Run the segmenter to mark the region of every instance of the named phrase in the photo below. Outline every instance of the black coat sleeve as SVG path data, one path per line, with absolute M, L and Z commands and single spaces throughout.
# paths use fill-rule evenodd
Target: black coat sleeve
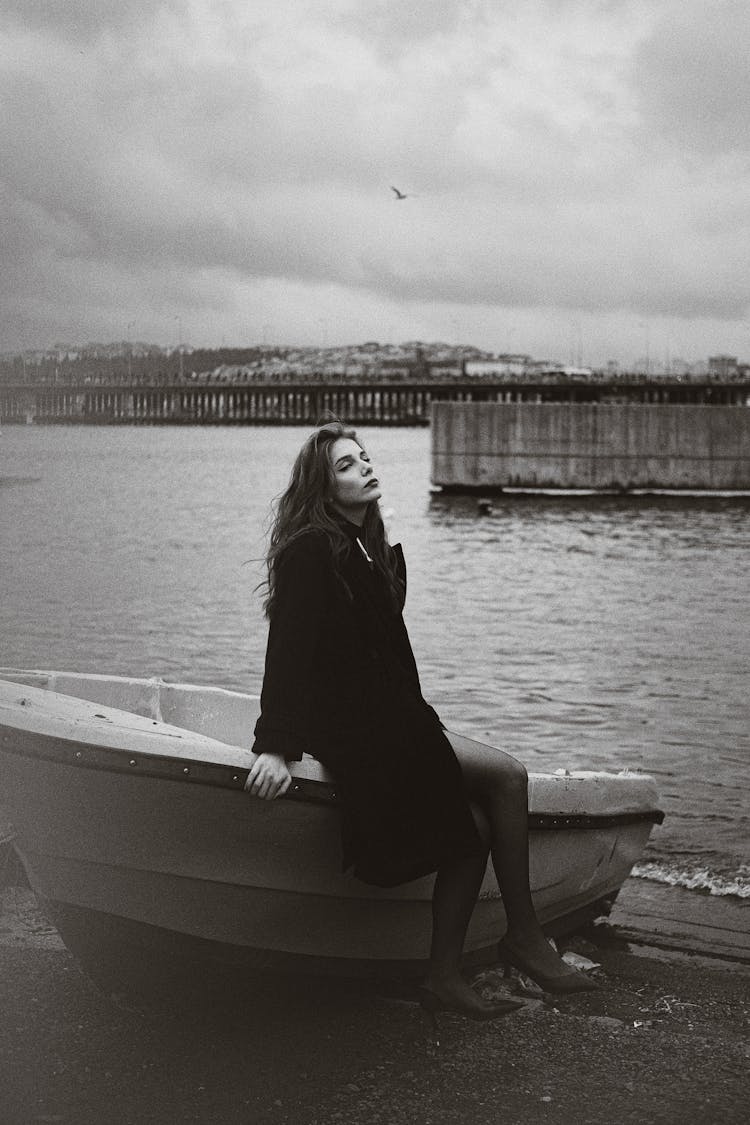
M 316 657 L 330 594 L 333 573 L 328 545 L 324 537 L 311 533 L 303 536 L 288 547 L 279 563 L 275 608 L 270 622 L 261 699 L 261 714 L 255 726 L 254 753 L 270 752 L 282 755 L 288 760 L 300 760 L 307 743 L 314 700 Z

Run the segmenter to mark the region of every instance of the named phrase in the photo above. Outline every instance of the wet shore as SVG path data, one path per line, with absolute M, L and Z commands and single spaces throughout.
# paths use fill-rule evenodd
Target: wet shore
M 182 992 L 136 998 L 104 992 L 83 975 L 25 887 L 5 887 L 0 918 L 0 1120 L 6 1125 L 59 1122 L 81 1125 L 171 1125 L 178 1122 L 328 1125 L 335 1122 L 434 1125 L 559 1122 L 593 1123 L 658 1122 L 740 1122 L 746 1119 L 750 959 L 745 906 L 629 880 L 608 923 L 601 922 L 567 944 L 596 964 L 601 991 L 565 1001 L 526 993 L 524 1010 L 491 1024 L 474 1024 L 457 1016 L 441 1016 L 440 1045 L 407 986 L 390 988 L 308 981 L 226 982 L 221 986 L 195 979 Z M 488 994 L 509 987 L 498 972 L 484 971 L 479 986 Z

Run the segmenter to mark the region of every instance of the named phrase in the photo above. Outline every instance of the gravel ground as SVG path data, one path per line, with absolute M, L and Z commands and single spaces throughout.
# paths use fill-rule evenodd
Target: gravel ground
M 522 1011 L 490 1024 L 475 1024 L 456 1016 L 441 1016 L 440 1044 L 405 986 L 389 990 L 302 980 L 266 985 L 191 980 L 182 990 L 140 1000 L 103 992 L 86 978 L 24 893 L 8 889 L 0 921 L 0 1122 L 4 1125 L 62 1122 L 72 1125 L 170 1125 L 182 1122 L 317 1125 L 449 1125 L 535 1125 L 543 1122 L 616 1125 L 627 1122 L 716 1124 L 747 1121 L 749 966 L 706 957 L 670 954 L 617 940 L 610 927 L 599 927 L 573 944 L 576 950 L 600 964 L 601 991 L 564 1002 L 530 996 Z M 478 984 L 488 994 L 508 987 L 497 973 L 484 972 Z

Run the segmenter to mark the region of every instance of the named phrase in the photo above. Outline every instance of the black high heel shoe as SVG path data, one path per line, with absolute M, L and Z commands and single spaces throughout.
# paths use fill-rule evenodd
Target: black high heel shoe
M 497 1001 L 486 1001 L 477 996 L 476 1004 L 447 1000 L 431 989 L 425 986 L 419 986 L 418 991 L 419 1002 L 424 1011 L 432 1017 L 434 1024 L 436 1014 L 442 1011 L 460 1014 L 477 1021 L 492 1020 L 509 1014 L 525 1006 L 524 1001 L 510 999 Z
M 500 958 L 506 965 L 506 976 L 510 976 L 510 966 L 514 967 L 534 981 L 543 991 L 561 995 L 598 991 L 600 986 L 594 981 L 572 967 L 566 972 L 549 976 L 539 972 L 521 951 L 504 938 L 498 944 L 498 953 Z

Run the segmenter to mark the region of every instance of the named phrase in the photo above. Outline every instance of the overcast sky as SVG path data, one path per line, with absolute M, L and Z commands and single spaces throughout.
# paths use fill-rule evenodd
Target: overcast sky
M 750 6 L 745 0 L 58 0 L 0 0 L 2 265 L 0 272 L 0 351 L 70 341 L 136 339 L 163 344 L 335 344 L 369 340 L 447 340 L 571 361 L 699 358 L 722 351 L 750 358 Z M 391 184 L 409 196 L 397 202 Z

